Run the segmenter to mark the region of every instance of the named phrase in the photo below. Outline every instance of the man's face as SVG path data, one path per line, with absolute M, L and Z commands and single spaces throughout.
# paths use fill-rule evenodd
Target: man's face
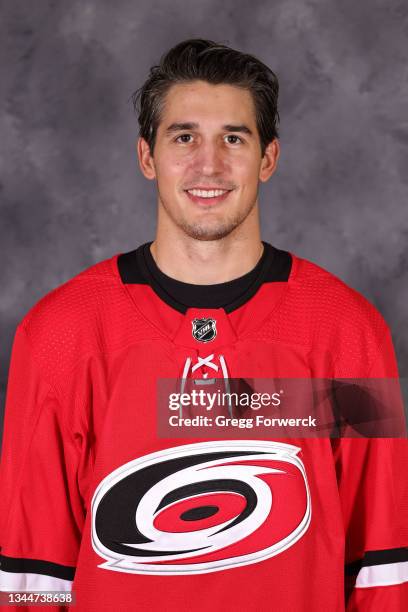
M 139 145 L 139 157 L 143 157 L 145 164 L 141 163 L 145 176 L 156 179 L 160 203 L 170 220 L 191 237 L 200 240 L 216 240 L 226 236 L 245 221 L 257 201 L 259 180 L 267 180 L 271 173 L 270 166 L 261 155 L 261 146 L 256 124 L 254 103 L 248 90 L 225 84 L 211 85 L 201 80 L 171 86 L 166 96 L 152 158 L 147 150 L 147 143 L 142 144 L 144 158 Z

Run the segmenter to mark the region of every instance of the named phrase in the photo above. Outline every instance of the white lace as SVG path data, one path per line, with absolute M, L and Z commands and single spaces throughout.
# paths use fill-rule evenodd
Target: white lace
M 200 367 L 206 366 L 218 372 L 219 366 L 214 362 L 215 354 L 211 354 L 203 358 L 204 357 L 197 356 L 197 361 L 193 366 L 191 357 L 186 358 L 180 385 L 180 394 L 184 393 L 186 382 L 189 372 L 193 373 Z M 230 394 L 230 388 L 228 372 L 225 359 L 223 355 L 219 355 L 218 358 L 221 368 L 224 380 L 226 392 Z M 232 417 L 232 409 L 230 397 L 228 397 L 229 412 Z M 179 414 L 181 418 L 182 415 L 182 406 L 180 404 Z M 203 379 L 207 379 L 208 373 L 203 373 Z

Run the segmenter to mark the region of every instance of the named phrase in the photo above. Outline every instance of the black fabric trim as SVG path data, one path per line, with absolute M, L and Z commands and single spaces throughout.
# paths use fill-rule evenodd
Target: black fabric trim
M 239 307 L 252 298 L 263 283 L 272 282 L 287 282 L 289 277 L 292 265 L 292 258 L 289 252 L 277 249 L 268 243 L 263 242 L 264 248 L 263 254 L 254 269 L 239 278 L 223 283 L 211 285 L 199 285 L 181 282 L 166 275 L 158 267 L 154 260 L 150 250 L 151 241 L 142 245 L 136 249 L 118 256 L 117 263 L 120 278 L 124 284 L 148 284 L 162 300 L 178 311 L 184 314 L 188 308 L 224 308 L 227 313 L 231 312 Z
M 17 573 L 29 573 L 40 574 L 62 579 L 73 581 L 75 574 L 75 567 L 61 565 L 56 563 L 36 559 L 20 558 L 16 558 L 3 555 L 0 555 L 0 566 L 2 571 Z
M 399 548 L 375 551 L 367 551 L 365 554 L 363 559 L 345 565 L 345 571 L 346 575 L 356 575 L 362 567 L 379 565 L 400 562 L 404 562 L 408 561 L 408 550 L 408 547 Z

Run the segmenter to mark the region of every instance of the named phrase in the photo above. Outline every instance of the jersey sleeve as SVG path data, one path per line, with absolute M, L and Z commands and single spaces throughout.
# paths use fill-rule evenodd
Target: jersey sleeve
M 388 610 L 398 612 L 408 609 L 408 447 L 406 437 L 394 438 L 342 438 L 334 441 L 336 467 L 345 534 L 345 592 L 347 612 L 364 612 L 370 610 Z M 383 379 L 398 377 L 398 372 L 390 334 L 388 330 L 377 357 L 370 370 L 369 377 Z
M 33 357 L 26 331 L 20 324 L 15 334 L 8 377 L 0 473 L 0 544 L 1 548 L 0 591 L 36 590 L 50 591 L 70 591 L 74 576 L 81 535 L 85 517 L 84 503 L 80 485 L 87 460 L 86 451 L 81 439 L 70 431 L 58 397 L 52 386 L 45 381 L 40 368 Z

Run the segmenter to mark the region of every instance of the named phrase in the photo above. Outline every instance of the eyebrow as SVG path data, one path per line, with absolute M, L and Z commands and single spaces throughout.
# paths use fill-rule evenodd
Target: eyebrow
M 165 129 L 166 134 L 171 134 L 175 132 L 182 131 L 194 130 L 199 128 L 199 124 L 192 122 L 186 122 L 178 123 L 176 122 L 167 127 L 166 131 Z M 227 124 L 222 126 L 223 131 L 233 132 L 244 133 L 250 136 L 254 133 L 244 124 L 232 125 L 234 124 Z

